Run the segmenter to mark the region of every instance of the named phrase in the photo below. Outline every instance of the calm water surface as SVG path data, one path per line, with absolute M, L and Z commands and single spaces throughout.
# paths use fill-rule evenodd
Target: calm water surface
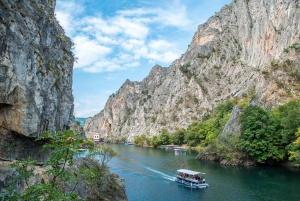
M 172 150 L 157 149 L 115 144 L 109 144 L 110 147 L 117 151 L 119 156 L 112 159 L 109 163 L 112 172 L 117 173 L 120 177 L 125 179 L 126 193 L 130 201 L 189 201 L 199 200 L 208 201 L 228 200 L 255 201 L 272 201 L 276 200 L 281 201 L 300 201 L 300 173 L 293 169 L 277 167 L 231 167 L 221 166 L 217 163 L 213 162 L 203 162 L 195 160 L 197 152 L 191 151 L 184 154 L 177 154 L 176 156 Z M 206 181 L 210 186 L 205 189 L 193 189 L 182 186 L 174 181 L 176 174 L 176 170 L 183 168 L 206 173 Z

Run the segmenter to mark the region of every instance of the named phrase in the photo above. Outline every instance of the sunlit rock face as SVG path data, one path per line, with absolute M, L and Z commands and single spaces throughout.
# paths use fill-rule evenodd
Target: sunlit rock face
M 1 0 L 0 3 L 0 136 L 1 144 L 7 143 L 11 145 L 22 142 L 17 142 L 16 135 L 23 136 L 22 141 L 27 139 L 36 137 L 46 130 L 50 130 L 54 132 L 58 130 L 63 130 L 71 126 L 73 119 L 73 108 L 72 79 L 74 58 L 71 49 L 72 43 L 54 17 L 55 0 L 48 1 L 40 0 Z
M 300 59 L 299 53 L 300 33 L 300 2 L 296 0 L 283 1 L 267 0 L 235 0 L 230 4 L 225 6 L 217 13 L 199 26 L 186 52 L 169 67 L 154 66 L 148 76 L 141 82 L 126 81 L 116 94 L 110 96 L 104 109 L 93 117 L 88 119 L 84 128 L 87 134 L 99 133 L 103 137 L 113 141 L 117 141 L 125 138 L 131 142 L 135 136 L 144 134 L 148 136 L 158 135 L 164 129 L 173 132 L 179 128 L 185 128 L 194 121 L 200 121 L 204 114 L 211 112 L 218 105 L 229 98 L 241 98 L 246 95 L 254 97 L 250 103 L 266 108 L 271 109 L 292 99 L 300 96 L 300 77 L 299 73 Z M 230 124 L 225 128 L 230 130 Z

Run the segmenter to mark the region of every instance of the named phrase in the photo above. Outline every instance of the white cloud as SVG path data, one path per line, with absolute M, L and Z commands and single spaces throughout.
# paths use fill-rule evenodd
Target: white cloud
M 64 27 L 65 32 L 69 35 L 71 35 L 74 31 L 73 27 L 72 26 L 68 26 L 72 23 L 72 16 L 68 13 L 64 13 L 59 11 L 57 12 L 56 13 L 56 17 L 62 27 Z
M 145 46 L 145 42 L 144 40 L 132 39 L 128 39 L 130 40 L 125 40 L 120 44 L 124 49 L 126 51 L 130 52 L 136 49 L 139 49 L 144 47 Z
M 83 18 L 81 22 L 83 26 L 83 31 L 88 32 L 94 32 L 97 34 L 115 35 L 121 32 L 123 30 L 118 26 L 112 25 L 110 21 L 112 20 L 109 20 L 105 21 L 101 16 L 96 16 L 92 17 L 89 17 Z
M 147 23 L 153 23 L 155 22 L 165 26 L 169 26 L 182 27 L 186 26 L 190 24 L 190 21 L 187 15 L 185 6 L 184 6 L 177 2 L 178 3 L 172 4 L 167 8 L 166 9 L 156 8 L 141 8 L 129 10 L 123 10 L 116 12 L 119 14 L 124 17 L 130 17 L 139 19 L 140 22 Z
M 124 66 L 128 68 L 135 67 L 139 66 L 140 64 L 141 63 L 136 61 L 134 62 L 125 64 Z
M 123 34 L 130 38 L 140 38 L 142 39 L 147 37 L 149 32 L 148 27 L 137 20 L 136 19 L 126 18 L 119 16 L 113 19 L 113 25 L 121 30 L 121 34 Z
M 72 36 L 76 31 L 76 26 L 74 26 L 74 22 L 76 22 L 76 19 L 74 19 L 74 12 L 75 10 L 77 15 L 83 13 L 84 11 L 84 7 L 81 5 L 76 4 L 74 1 L 59 1 L 59 3 L 57 3 L 55 13 L 56 17 L 60 24 L 64 29 L 67 35 Z
M 76 63 L 74 67 L 77 68 L 83 68 L 89 66 L 94 64 L 92 63 L 99 61 L 99 59 L 102 59 L 111 52 L 111 48 L 103 46 L 99 44 L 98 45 L 98 41 L 89 39 L 85 36 L 76 36 L 73 40 L 75 44 L 75 53 L 78 58 L 78 62 Z
M 125 68 L 120 65 L 116 63 L 112 62 L 108 60 L 102 59 L 104 60 L 100 60 L 87 67 L 86 67 L 82 69 L 86 72 L 94 73 L 107 72 L 112 72 L 118 70 L 122 70 Z
M 188 19 L 185 7 L 176 1 L 164 8 L 139 8 L 128 10 L 120 10 L 115 13 L 115 16 L 105 17 L 100 13 L 93 15 L 84 15 L 85 11 L 83 6 L 75 3 L 76 1 L 66 2 L 68 1 L 60 1 L 59 6 L 56 12 L 57 18 L 66 31 L 71 37 L 75 45 L 74 53 L 78 59 L 73 68 L 81 68 L 84 72 L 96 73 L 117 71 L 140 66 L 142 59 L 149 60 L 152 62 L 170 63 L 180 56 L 176 43 L 170 38 L 164 38 L 156 39 L 157 36 L 152 35 L 156 29 L 160 30 L 166 27 L 170 27 L 183 28 L 190 23 Z
M 152 63 L 155 61 L 166 62 L 170 62 L 174 61 L 177 57 L 178 59 L 178 54 L 176 54 L 173 52 L 169 51 L 161 53 L 157 52 L 153 51 L 155 52 L 151 52 L 148 57 Z
M 106 102 L 107 101 L 102 101 L 100 102 L 101 103 L 97 102 L 98 104 L 97 105 L 93 104 L 94 105 L 89 104 L 84 106 L 80 106 L 79 104 L 75 102 L 75 109 L 76 111 L 75 116 L 78 117 L 91 117 L 93 116 L 100 111 L 100 109 L 104 107 Z
M 172 47 L 172 44 L 164 40 L 151 40 L 149 43 L 149 47 L 154 50 L 164 50 L 168 49 Z

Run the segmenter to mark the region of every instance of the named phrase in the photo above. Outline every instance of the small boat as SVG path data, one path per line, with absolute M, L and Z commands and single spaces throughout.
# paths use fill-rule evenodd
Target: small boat
M 178 172 L 178 173 L 176 177 L 175 181 L 186 186 L 193 188 L 206 188 L 209 186 L 205 181 L 204 175 L 205 173 L 198 172 L 190 170 L 184 169 L 180 169 L 176 171 Z
M 128 145 L 132 145 L 132 143 L 131 142 L 127 142 L 127 141 L 123 144 Z
M 178 146 L 176 145 L 164 145 L 166 151 L 167 150 L 172 150 L 176 147 Z
M 176 152 L 180 153 L 187 152 L 185 151 L 187 150 L 182 147 L 176 147 L 174 148 L 174 152 Z

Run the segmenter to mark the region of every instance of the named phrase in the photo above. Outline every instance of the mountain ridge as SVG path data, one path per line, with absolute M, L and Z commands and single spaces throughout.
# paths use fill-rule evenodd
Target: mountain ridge
M 120 88 L 117 93 L 110 96 L 103 110 L 91 118 L 87 119 L 84 129 L 87 136 L 97 133 L 111 141 L 121 141 L 122 137 L 132 142 L 134 137 L 144 134 L 151 137 L 160 133 L 164 129 L 171 133 L 180 128 L 185 128 L 194 121 L 200 121 L 205 114 L 209 114 L 221 103 L 230 98 L 242 98 L 244 94 L 253 95 L 252 104 L 271 109 L 292 99 L 299 97 L 299 53 L 297 49 L 300 39 L 299 26 L 300 16 L 298 1 L 262 1 L 254 0 L 248 1 L 236 0 L 231 3 L 222 7 L 220 11 L 199 26 L 186 52 L 165 69 L 157 64 L 141 82 L 131 82 L 127 80 Z

